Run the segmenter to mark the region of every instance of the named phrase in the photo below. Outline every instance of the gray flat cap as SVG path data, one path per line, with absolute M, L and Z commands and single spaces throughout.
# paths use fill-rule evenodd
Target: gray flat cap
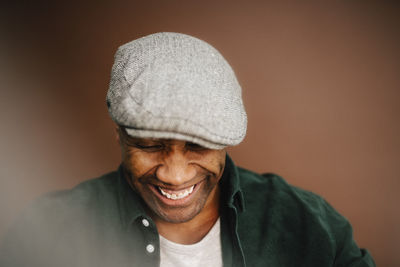
M 115 55 L 115 60 L 111 74 L 111 79 L 107 96 L 107 103 L 110 116 L 118 125 L 126 127 L 126 131 L 130 136 L 142 138 L 156 138 L 175 139 L 189 141 L 211 149 L 221 149 L 227 146 L 237 145 L 245 137 L 247 125 L 247 117 L 244 108 L 241 95 L 241 88 L 231 67 L 219 52 L 206 42 L 184 34 L 164 32 L 149 35 L 120 46 Z

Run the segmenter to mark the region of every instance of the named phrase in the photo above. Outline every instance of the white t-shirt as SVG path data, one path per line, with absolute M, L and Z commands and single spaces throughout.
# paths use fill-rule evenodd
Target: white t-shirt
M 185 245 L 172 242 L 166 239 L 160 235 L 160 255 L 161 259 L 160 267 L 203 267 L 207 266 L 218 267 L 223 267 L 220 233 L 220 218 L 217 221 L 208 233 L 202 240 L 195 244 Z

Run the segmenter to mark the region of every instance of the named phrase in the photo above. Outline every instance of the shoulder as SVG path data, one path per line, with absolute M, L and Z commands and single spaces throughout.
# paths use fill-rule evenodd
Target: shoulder
M 118 182 L 118 173 L 115 171 L 103 175 L 99 177 L 90 179 L 83 182 L 70 189 L 51 192 L 45 194 L 37 199 L 36 202 L 54 201 L 55 203 L 60 202 L 70 201 L 75 202 L 84 202 L 92 200 L 99 200 L 101 195 L 101 198 L 110 194 L 115 190 Z
M 90 225 L 93 221 L 103 217 L 106 212 L 117 210 L 118 205 L 117 190 L 118 177 L 117 172 L 111 172 L 100 177 L 88 180 L 81 183 L 71 189 L 52 192 L 47 193 L 37 198 L 29 205 L 24 210 L 19 216 L 9 230 L 9 233 L 25 233 L 25 235 L 36 235 L 39 233 L 69 233 L 84 226 Z
M 14 223 L 3 237 L 0 248 L 0 265 L 6 262 L 5 266 L 21 266 L 16 263 L 21 263 L 25 267 L 27 261 L 31 261 L 32 266 L 55 266 L 50 264 L 39 264 L 35 265 L 34 263 L 51 261 L 69 255 L 74 255 L 78 246 L 88 241 L 88 237 L 93 236 L 98 225 L 102 225 L 102 220 L 108 216 L 117 220 L 116 212 L 117 208 L 117 199 L 116 194 L 118 178 L 117 172 L 112 172 L 97 178 L 86 181 L 71 189 L 48 193 L 38 198 L 29 205 L 15 221 Z
M 272 257 L 277 266 L 292 266 L 295 262 L 302 266 L 341 266 L 347 266 L 351 263 L 358 264 L 357 266 L 375 266 L 373 260 L 367 251 L 359 248 L 353 239 L 351 226 L 347 219 L 341 215 L 326 201 L 319 195 L 288 184 L 283 178 L 275 174 L 260 174 L 238 167 L 239 178 L 245 204 L 245 211 L 239 215 L 239 226 L 238 230 L 245 252 L 254 258 L 261 259 L 265 252 Z M 306 253 L 307 258 L 303 257 Z
M 51 192 L 45 194 L 39 197 L 35 200 L 32 203 L 26 210 L 32 212 L 47 212 L 53 209 L 60 215 L 64 212 L 71 212 L 74 210 L 83 209 L 86 207 L 91 208 L 100 205 L 104 202 L 108 202 L 115 197 L 118 183 L 118 173 L 115 171 L 103 175 L 83 182 L 70 189 Z
M 266 226 L 301 235 L 309 230 L 309 237 L 313 236 L 319 238 L 322 236 L 328 240 L 335 240 L 335 236 L 340 229 L 348 228 L 349 224 L 346 218 L 341 215 L 324 199 L 320 196 L 314 193 L 289 184 L 281 177 L 273 173 L 259 174 L 239 167 L 240 182 L 245 204 L 245 216 L 242 218 L 252 218 L 253 223 L 261 222 Z M 247 219 L 243 219 L 244 224 L 248 224 Z
M 272 173 L 259 174 L 249 170 L 239 167 L 238 170 L 241 188 L 245 197 L 246 202 L 250 202 L 257 201 L 258 204 L 262 203 L 271 202 L 270 204 L 288 205 L 288 207 L 298 208 L 301 206 L 312 207 L 318 209 L 327 204 L 326 201 L 321 197 L 314 193 L 289 184 L 280 176 Z

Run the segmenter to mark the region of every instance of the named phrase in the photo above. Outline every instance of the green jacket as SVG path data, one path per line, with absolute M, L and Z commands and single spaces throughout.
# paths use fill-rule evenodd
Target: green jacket
M 84 267 L 99 266 L 158 266 L 160 258 L 159 253 L 159 237 L 155 225 L 145 212 L 143 201 L 127 183 L 123 177 L 121 166 L 118 171 L 107 174 L 99 178 L 87 181 L 70 190 L 47 194 L 36 201 L 17 221 L 3 239 L 0 251 L 0 266 L 37 266 L 43 267 L 80 266 Z M 260 175 L 235 166 L 231 159 L 227 156 L 226 168 L 220 182 L 221 190 L 221 237 L 224 266 L 275 266 L 279 267 L 290 266 L 315 266 L 319 267 L 330 266 L 376 266 L 368 251 L 359 248 L 353 240 L 351 227 L 347 220 L 339 214 L 322 198 L 314 194 L 289 185 L 281 177 L 271 174 Z M 150 254 L 145 248 L 150 244 L 156 249 Z M 143 223 L 145 218 L 150 224 Z

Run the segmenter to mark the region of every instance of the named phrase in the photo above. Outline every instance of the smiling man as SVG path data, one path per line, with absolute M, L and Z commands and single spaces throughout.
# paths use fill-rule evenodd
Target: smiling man
M 134 138 L 129 136 L 124 128 L 118 127 L 118 135 L 121 146 L 124 170 L 124 175 L 130 185 L 141 196 L 145 203 L 147 212 L 157 226 L 159 234 L 171 241 L 184 244 L 193 244 L 201 240 L 215 223 L 219 216 L 219 191 L 218 184 L 224 170 L 226 154 L 224 150 L 218 150 L 208 149 L 191 142 L 167 139 Z
M 376 266 L 367 250 L 359 248 L 354 241 L 350 224 L 319 196 L 289 185 L 279 176 L 271 174 L 262 175 L 237 167 L 226 153 L 225 148 L 239 144 L 246 134 L 247 120 L 241 97 L 241 88 L 231 67 L 217 50 L 203 41 L 187 35 L 175 33 L 156 33 L 130 42 L 120 47 L 115 56 L 107 98 L 109 114 L 116 125 L 116 135 L 121 148 L 122 163 L 118 170 L 83 183 L 70 190 L 52 193 L 38 199 L 18 220 L 4 239 L 0 253 L 0 266 L 83 266 L 159 266 L 163 267 L 178 266 L 248 267 L 259 266 L 338 266 Z

